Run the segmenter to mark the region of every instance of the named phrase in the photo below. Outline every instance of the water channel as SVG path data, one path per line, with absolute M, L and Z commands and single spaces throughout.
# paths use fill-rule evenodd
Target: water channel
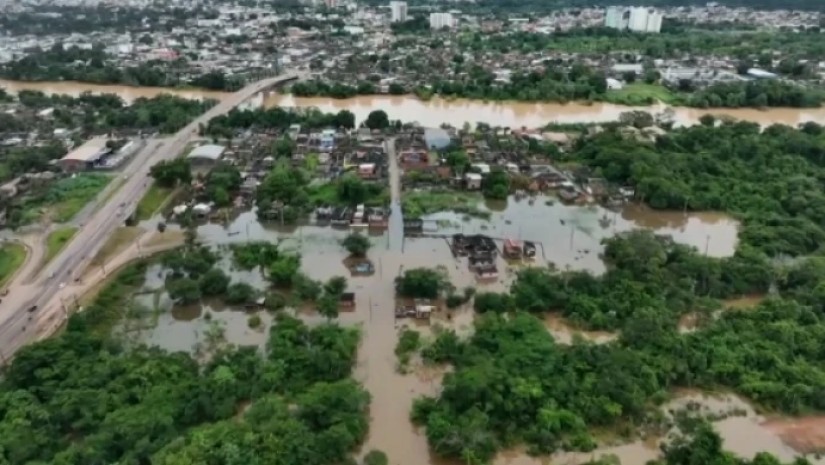
M 491 283 L 477 283 L 464 264 L 453 258 L 444 238 L 405 239 L 400 246 L 387 233 L 371 237 L 374 245 L 369 254 L 377 270 L 373 276 L 353 277 L 344 264 L 345 253 L 338 243 L 348 231 L 310 225 L 287 228 L 259 222 L 253 212 L 242 212 L 226 224 L 205 224 L 198 228 L 199 239 L 215 247 L 250 240 L 282 241 L 283 247 L 302 253 L 302 270 L 315 279 L 324 280 L 337 275 L 348 276 L 349 290 L 356 293 L 355 311 L 341 313 L 340 324 L 362 326 L 364 335 L 355 376 L 372 394 L 370 434 L 362 450 L 378 449 L 386 451 L 393 465 L 445 464 L 430 453 L 425 436 L 408 422 L 411 402 L 420 395 L 437 394 L 443 370 L 414 366 L 410 374 L 398 373 L 393 350 L 402 325 L 413 325 L 427 335 L 433 325 L 445 325 L 465 334 L 472 329 L 473 313 L 470 308 L 457 309 L 449 319 L 444 313 L 436 314 L 429 326 L 395 320 L 393 280 L 404 268 L 438 267 L 446 271 L 455 287 L 476 286 L 479 290 L 502 291 L 511 283 L 517 268 L 500 261 L 501 278 Z M 537 241 L 543 246 L 536 267 L 552 263 L 559 268 L 584 269 L 599 273 L 605 268 L 599 257 L 601 239 L 634 228 L 648 228 L 715 256 L 731 255 L 736 247 L 738 222 L 721 214 L 660 213 L 632 205 L 617 214 L 597 207 L 568 206 L 539 199 L 533 203 L 511 199 L 504 205 L 492 206 L 489 222 L 444 212 L 428 217 L 441 233 L 472 232 Z M 435 127 L 445 122 L 458 126 L 479 121 L 498 126 L 533 127 L 552 122 L 585 122 L 613 120 L 629 108 L 614 105 L 491 103 L 434 99 L 425 103 L 413 97 L 362 97 L 346 100 L 296 98 L 284 95 L 259 96 L 260 105 L 314 106 L 327 111 L 350 109 L 360 121 L 373 109 L 384 109 L 391 117 Z M 262 312 L 263 328 L 249 329 L 245 312 L 209 303 L 174 309 L 163 295 L 146 295 L 143 304 L 162 308 L 155 323 L 135 333 L 141 341 L 172 350 L 197 352 L 214 321 L 222 322 L 227 342 L 263 347 L 272 318 Z M 696 399 L 707 408 L 744 410 L 745 416 L 730 416 L 715 423 L 729 450 L 748 457 L 763 449 L 787 461 L 797 453 L 750 406 L 732 395 L 717 399 Z M 499 455 L 496 465 L 578 464 L 605 454 L 614 454 L 626 465 L 637 465 L 658 457 L 657 438 L 626 444 L 609 444 L 589 454 L 562 453 L 543 458 L 532 458 L 517 450 Z M 101 86 L 73 83 L 20 83 L 0 81 L 0 86 L 12 92 L 27 89 L 75 95 L 85 91 L 116 93 L 128 101 L 165 92 L 193 98 L 221 98 L 226 94 L 189 90 Z M 825 110 L 780 109 L 763 112 L 755 110 L 725 110 L 720 113 L 765 124 L 775 123 L 794 124 L 805 121 L 825 122 Z M 548 330 L 561 343 L 569 343 L 575 331 L 552 315 L 545 320 Z M 678 123 L 691 124 L 707 111 L 677 108 L 673 116 Z M 263 278 L 256 272 L 229 271 L 233 279 L 264 287 Z M 609 342 L 614 335 L 603 333 L 579 333 L 597 343 Z M 158 267 L 147 270 L 147 288 L 160 285 Z M 315 313 L 301 310 L 296 314 L 310 324 L 322 321 Z M 678 396 L 674 403 L 696 398 L 697 393 Z M 648 110 L 659 111 L 665 107 L 657 106 Z

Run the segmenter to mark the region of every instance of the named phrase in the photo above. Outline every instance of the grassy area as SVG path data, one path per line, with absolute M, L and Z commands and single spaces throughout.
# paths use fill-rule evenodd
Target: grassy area
M 137 205 L 136 212 L 138 220 L 145 220 L 149 219 L 162 208 L 164 204 L 173 192 L 173 189 L 162 187 L 154 183 L 152 185 Z
M 119 227 L 112 234 L 90 263 L 89 267 L 98 267 L 112 258 L 127 248 L 145 231 L 141 228 L 137 227 Z
M 82 173 L 74 176 L 61 179 L 52 184 L 46 190 L 24 200 L 22 219 L 24 224 L 34 222 L 44 217 L 48 218 L 55 222 L 66 222 L 70 220 L 104 189 L 111 180 L 111 176 L 94 173 Z
M 23 264 L 26 258 L 27 252 L 26 248 L 22 244 L 11 242 L 6 242 L 0 249 L 0 286 L 4 285 L 14 274 L 19 267 Z
M 425 191 L 423 192 L 407 192 L 403 194 L 402 206 L 405 216 L 411 218 L 434 213 L 446 211 L 451 211 L 481 218 L 489 218 L 490 214 L 480 206 L 483 198 L 478 194 L 466 192 L 450 191 Z
M 669 104 L 674 104 L 678 103 L 678 96 L 663 86 L 656 84 L 635 83 L 630 84 L 619 90 L 611 90 L 606 93 L 605 100 L 612 103 L 633 106 L 639 106 L 656 104 L 660 101 Z
M 44 258 L 44 265 L 50 262 L 65 246 L 77 231 L 76 227 L 69 226 L 56 229 L 50 232 L 46 240 L 46 254 Z
M 321 184 L 315 184 L 308 187 L 307 191 L 311 205 L 322 206 L 320 205 L 343 206 L 347 203 L 342 201 L 338 198 L 337 183 L 333 182 L 328 182 Z M 364 202 L 368 206 L 386 206 L 390 201 L 390 194 L 389 189 L 385 187 L 367 190 L 368 196 Z

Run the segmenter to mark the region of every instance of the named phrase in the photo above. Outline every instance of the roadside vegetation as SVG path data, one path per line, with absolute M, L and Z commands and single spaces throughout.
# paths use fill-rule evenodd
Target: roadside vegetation
M 74 176 L 61 179 L 55 182 L 43 190 L 36 190 L 20 199 L 15 199 L 15 203 L 9 207 L 10 221 L 13 225 L 23 225 L 45 220 L 58 223 L 63 223 L 71 220 L 78 213 L 106 187 L 112 178 L 108 175 L 91 173 L 82 173 Z
M 169 199 L 173 192 L 172 188 L 161 186 L 157 183 L 153 183 L 149 189 L 139 202 L 136 208 L 136 218 L 141 221 L 150 219 L 155 214 L 162 208 L 165 202 Z
M 27 253 L 26 247 L 21 244 L 14 242 L 5 242 L 0 249 L 0 286 L 4 285 L 24 263 L 26 259 Z
M 76 233 L 78 228 L 71 226 L 63 226 L 53 230 L 46 236 L 46 252 L 43 261 L 44 266 L 50 262 L 66 245 Z

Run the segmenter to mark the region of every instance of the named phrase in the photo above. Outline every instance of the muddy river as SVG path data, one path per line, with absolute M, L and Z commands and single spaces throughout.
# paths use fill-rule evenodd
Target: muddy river
M 764 125 L 778 123 L 793 125 L 809 121 L 825 123 L 825 108 L 813 109 L 778 108 L 769 110 L 745 109 L 697 109 L 681 107 L 669 107 L 663 104 L 637 108 L 605 103 L 562 103 L 489 102 L 463 99 L 450 99 L 434 98 L 425 102 L 413 96 L 361 96 L 348 99 L 316 98 L 303 98 L 273 93 L 268 93 L 254 98 L 253 105 L 296 107 L 316 107 L 324 111 L 351 110 L 359 121 L 364 121 L 371 110 L 384 109 L 391 118 L 409 122 L 416 121 L 424 125 L 437 126 L 443 123 L 460 126 L 467 122 L 471 123 L 482 122 L 495 126 L 510 127 L 539 127 L 551 122 L 566 123 L 584 123 L 616 120 L 622 112 L 637 109 L 658 113 L 671 108 L 673 121 L 681 125 L 695 124 L 702 115 L 709 113 L 751 121 Z M 0 80 L 0 86 L 12 93 L 27 89 L 59 94 L 78 95 L 83 92 L 118 94 L 128 102 L 140 97 L 150 97 L 163 93 L 169 93 L 188 98 L 205 98 L 220 99 L 228 95 L 223 92 L 184 88 L 184 89 L 91 84 L 75 82 L 28 82 Z

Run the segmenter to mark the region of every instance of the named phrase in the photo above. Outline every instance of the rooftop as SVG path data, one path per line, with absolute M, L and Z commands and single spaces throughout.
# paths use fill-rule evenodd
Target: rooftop
M 204 145 L 194 148 L 187 156 L 187 158 L 191 159 L 195 158 L 200 159 L 217 160 L 221 157 L 225 150 L 225 146 L 210 144 L 208 145 Z
M 65 161 L 67 160 L 85 162 L 91 162 L 97 160 L 103 153 L 106 149 L 106 138 L 93 138 L 71 151 L 61 159 Z

